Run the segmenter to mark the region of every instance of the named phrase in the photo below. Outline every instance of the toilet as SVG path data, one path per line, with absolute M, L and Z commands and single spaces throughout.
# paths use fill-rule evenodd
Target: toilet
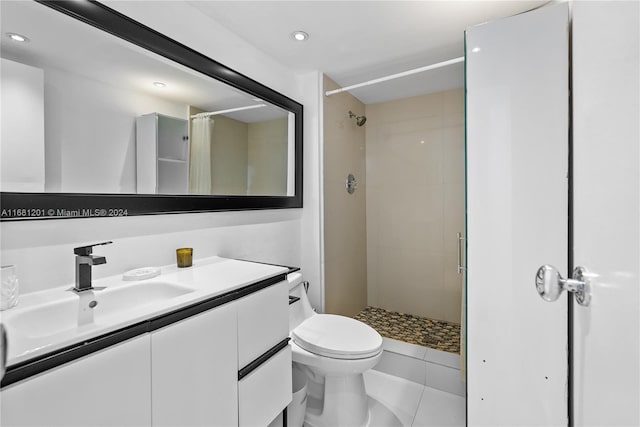
M 382 337 L 374 329 L 359 321 L 348 317 L 329 314 L 318 314 L 313 311 L 307 296 L 305 283 L 300 272 L 288 274 L 290 306 L 290 336 L 294 366 L 304 372 L 307 378 L 308 397 L 305 418 L 305 426 L 314 427 L 352 427 L 368 425 L 370 416 L 369 399 L 365 391 L 363 373 L 376 365 L 382 356 Z

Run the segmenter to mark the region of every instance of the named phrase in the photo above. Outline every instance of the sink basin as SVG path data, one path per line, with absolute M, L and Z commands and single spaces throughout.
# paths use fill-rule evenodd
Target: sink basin
M 7 320 L 7 327 L 14 334 L 23 338 L 34 339 L 49 337 L 70 331 L 80 331 L 98 326 L 116 322 L 129 313 L 131 318 L 132 311 L 138 313 L 142 309 L 151 305 L 164 302 L 176 297 L 190 293 L 193 289 L 172 283 L 160 281 L 144 281 L 120 286 L 108 287 L 102 290 L 86 291 L 78 294 L 71 292 L 65 292 L 61 299 L 43 304 L 23 311 L 17 312 Z
M 132 284 L 111 288 L 107 288 L 101 291 L 94 292 L 98 305 L 93 309 L 97 316 L 106 311 L 124 311 L 141 307 L 150 304 L 180 296 L 194 291 L 193 289 L 172 283 L 160 281 L 145 281 Z

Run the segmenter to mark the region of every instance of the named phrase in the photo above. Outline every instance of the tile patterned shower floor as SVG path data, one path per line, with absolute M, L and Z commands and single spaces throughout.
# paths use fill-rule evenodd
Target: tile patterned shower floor
M 390 311 L 374 307 L 367 307 L 353 318 L 372 326 L 382 336 L 443 351 L 455 353 L 460 353 L 460 325 L 453 323 L 425 318 L 413 315 Z

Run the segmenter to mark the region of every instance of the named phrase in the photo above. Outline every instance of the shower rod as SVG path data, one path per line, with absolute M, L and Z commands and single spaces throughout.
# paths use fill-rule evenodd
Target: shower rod
M 402 72 L 356 84 L 325 92 L 326 97 L 334 94 L 365 86 L 371 85 L 406 76 L 443 67 L 464 61 L 464 57 L 460 57 L 430 65 Z
M 233 108 L 229 109 L 211 112 L 208 112 L 200 113 L 190 116 L 191 119 L 195 118 L 208 117 L 213 115 L 217 115 L 232 112 L 245 110 L 258 108 L 262 107 L 266 107 L 266 104 L 256 104 L 258 105 L 253 105 L 249 106 Z

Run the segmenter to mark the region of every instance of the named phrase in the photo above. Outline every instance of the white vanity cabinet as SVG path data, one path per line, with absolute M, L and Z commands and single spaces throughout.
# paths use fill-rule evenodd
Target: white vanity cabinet
M 151 359 L 152 383 L 151 382 L 153 426 L 238 426 L 237 399 L 237 334 L 235 305 L 231 303 L 210 310 L 164 327 L 151 333 L 152 354 Z
M 22 426 L 76 426 L 80 427 L 99 426 L 151 426 L 151 397 L 149 386 L 151 381 L 149 365 L 151 346 L 151 340 L 149 333 L 133 338 L 4 388 L 0 395 L 0 423 L 3 427 Z
M 188 120 L 177 118 L 155 113 L 151 113 L 136 118 L 136 185 L 138 194 L 189 194 L 189 151 Z
M 288 284 L 282 274 L 148 319 L 43 358 L 60 360 L 61 365 L 50 364 L 45 360 L 37 360 L 11 369 L 11 378 L 0 394 L 0 423 L 3 427 L 18 426 L 158 426 L 222 426 L 265 427 L 278 417 L 291 401 L 291 352 L 289 342 Z
M 288 285 L 286 281 L 277 283 L 228 303 L 151 332 L 152 357 L 152 417 L 154 426 L 227 426 L 264 427 L 277 417 L 291 400 L 291 351 L 287 343 L 288 333 Z

